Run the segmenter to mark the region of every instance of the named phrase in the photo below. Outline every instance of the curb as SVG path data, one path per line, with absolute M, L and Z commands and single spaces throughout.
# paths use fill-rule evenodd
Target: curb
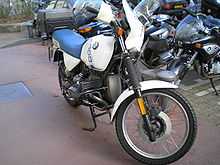
M 29 21 L 19 23 L 15 23 L 9 24 L 11 23 L 5 24 L 0 24 L 0 33 L 7 33 L 20 32 L 26 30 L 28 25 L 30 25 L 32 23 L 31 20 Z

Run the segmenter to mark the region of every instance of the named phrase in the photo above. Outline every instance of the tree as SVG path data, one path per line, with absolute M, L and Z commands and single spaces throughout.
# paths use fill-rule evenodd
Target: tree
M 0 0 L 0 18 L 3 17 L 7 17 L 9 15 L 10 11 L 10 5 L 11 7 L 10 2 L 10 0 Z

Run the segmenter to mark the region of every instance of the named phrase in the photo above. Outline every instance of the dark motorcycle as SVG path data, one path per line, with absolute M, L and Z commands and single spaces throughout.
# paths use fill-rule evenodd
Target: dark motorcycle
M 170 16 L 170 11 L 168 10 L 161 10 L 161 11 L 157 8 L 152 11 L 152 15 L 149 15 L 151 22 L 151 26 L 150 26 L 146 29 L 145 38 L 145 43 L 142 49 L 142 55 L 141 62 L 150 69 L 157 69 L 169 64 L 175 57 L 174 52 L 173 46 L 172 46 L 174 38 L 175 38 L 176 28 L 181 21 L 175 18 L 175 12 L 179 12 L 183 13 L 182 17 L 185 17 L 188 13 L 185 11 L 189 9 L 193 11 L 198 12 L 200 7 L 199 5 L 193 5 L 191 6 L 183 9 L 183 8 L 176 10 L 171 10 L 174 14 L 174 16 Z
M 168 67 L 168 70 L 175 72 L 178 83 L 182 80 L 192 65 L 201 77 L 209 79 L 213 88 L 217 94 L 215 86 L 212 79 L 220 76 L 220 19 L 217 19 L 211 16 L 207 16 L 203 14 L 196 14 L 189 11 L 189 15 L 184 19 L 181 22 L 177 27 L 174 46 L 178 51 L 177 59 L 173 61 Z

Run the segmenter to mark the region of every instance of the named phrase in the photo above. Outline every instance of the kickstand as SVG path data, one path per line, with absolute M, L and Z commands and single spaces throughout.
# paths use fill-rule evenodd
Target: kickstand
M 217 90 L 213 81 L 213 78 L 208 79 L 210 80 L 211 85 L 214 90 L 216 95 L 219 95 Z
M 98 115 L 95 111 L 95 107 L 94 106 L 90 106 L 90 112 L 92 119 L 93 123 L 93 127 L 91 128 L 84 128 L 82 129 L 86 131 L 93 132 L 97 127 L 96 118 L 97 118 L 106 114 L 109 114 L 109 118 L 110 116 L 111 118 L 110 113 L 109 111 L 105 111 L 101 113 L 98 113 Z
M 91 128 L 83 128 L 83 130 L 91 132 L 93 132 L 97 127 L 96 118 L 95 120 L 96 116 L 95 118 L 96 115 L 95 110 L 93 106 L 90 106 L 90 112 L 92 119 L 93 123 L 93 127 Z

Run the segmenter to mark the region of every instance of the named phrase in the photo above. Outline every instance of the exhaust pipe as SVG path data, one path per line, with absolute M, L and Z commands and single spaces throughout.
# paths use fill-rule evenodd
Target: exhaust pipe
M 97 107 L 101 109 L 99 110 L 105 110 L 108 106 L 109 108 L 109 105 L 106 101 L 92 93 L 91 93 L 86 96 L 88 100 L 91 104 L 96 106 Z

